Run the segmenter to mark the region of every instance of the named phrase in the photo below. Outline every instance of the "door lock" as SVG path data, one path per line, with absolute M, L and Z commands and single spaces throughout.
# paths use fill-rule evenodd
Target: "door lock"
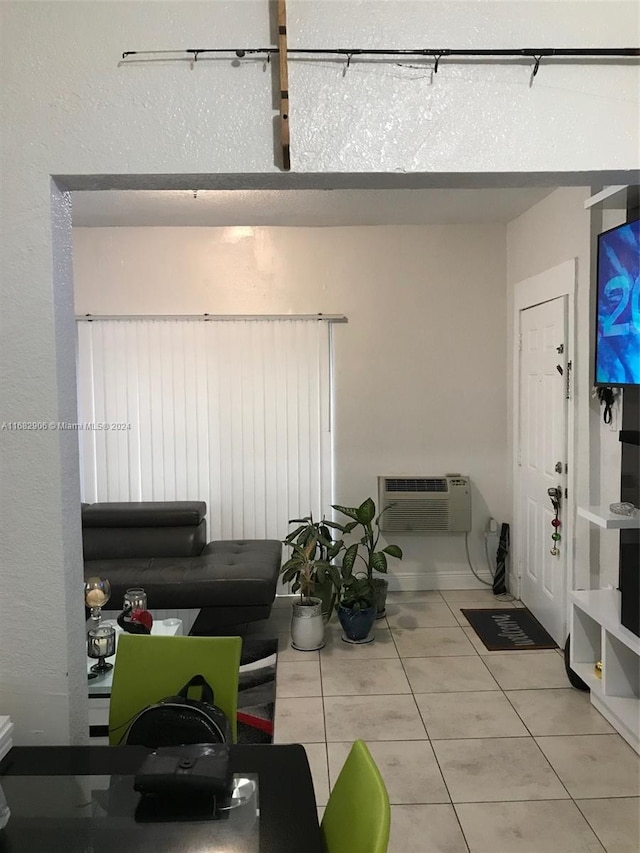
M 562 490 L 560 486 L 555 488 L 549 488 L 547 491 L 555 513 L 557 517 L 561 508 L 562 496 Z
M 563 470 L 563 463 L 559 460 L 555 465 L 554 469 L 556 473 L 562 474 Z

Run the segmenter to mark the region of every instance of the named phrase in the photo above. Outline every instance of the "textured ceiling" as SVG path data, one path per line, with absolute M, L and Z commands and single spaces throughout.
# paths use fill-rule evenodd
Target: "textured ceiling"
M 356 189 L 318 190 L 199 190 L 195 197 L 193 191 L 91 191 L 73 193 L 73 225 L 89 227 L 158 226 L 320 226 L 442 224 L 509 222 L 553 191 L 550 187 L 498 189 Z

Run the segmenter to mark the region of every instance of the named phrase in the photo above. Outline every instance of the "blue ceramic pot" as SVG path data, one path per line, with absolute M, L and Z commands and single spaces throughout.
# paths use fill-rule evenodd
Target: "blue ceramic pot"
M 337 611 L 339 620 L 342 626 L 344 633 L 343 639 L 349 642 L 356 643 L 367 643 L 373 641 L 374 635 L 369 636 L 375 622 L 377 614 L 377 607 L 375 606 L 357 611 L 339 605 Z

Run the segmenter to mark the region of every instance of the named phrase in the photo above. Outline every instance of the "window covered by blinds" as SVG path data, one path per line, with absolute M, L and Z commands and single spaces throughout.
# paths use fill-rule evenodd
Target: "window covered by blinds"
M 330 323 L 315 320 L 278 318 L 206 320 L 202 319 L 146 319 L 78 320 L 78 387 L 82 492 L 83 501 L 205 500 L 208 507 L 208 527 L 210 538 L 284 538 L 289 519 L 310 513 L 320 518 L 331 503 L 330 374 Z

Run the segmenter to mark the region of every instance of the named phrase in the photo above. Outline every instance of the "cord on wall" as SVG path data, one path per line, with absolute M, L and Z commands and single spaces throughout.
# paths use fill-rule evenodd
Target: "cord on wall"
M 468 532 L 465 532 L 465 547 L 468 565 L 473 575 L 482 583 L 487 586 L 492 586 L 492 582 L 486 581 L 477 573 L 472 564 L 470 555 L 468 539 Z M 491 567 L 488 561 L 489 570 L 493 578 L 493 572 L 491 572 Z M 485 544 L 486 542 L 486 533 L 485 535 Z M 487 555 L 487 561 L 488 559 L 488 553 Z
M 603 417 L 603 422 L 608 425 L 612 424 L 613 416 L 613 406 L 617 398 L 617 393 L 612 387 L 598 387 L 594 392 L 600 404 L 604 406 Z

